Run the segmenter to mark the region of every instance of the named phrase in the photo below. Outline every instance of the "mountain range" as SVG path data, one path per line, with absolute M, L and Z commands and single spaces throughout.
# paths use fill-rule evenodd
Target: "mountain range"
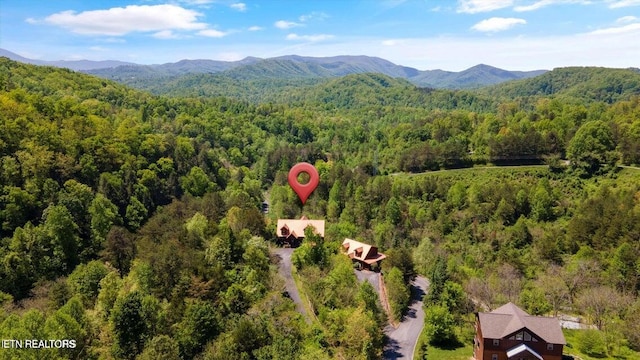
M 546 70 L 526 71 L 509 71 L 482 64 L 457 72 L 438 70 L 430 70 L 422 71 L 414 68 L 398 65 L 378 57 L 360 56 L 309 57 L 291 55 L 265 59 L 250 57 L 237 61 L 195 60 L 184 60 L 174 63 L 151 65 L 143 65 L 119 61 L 91 61 L 87 60 L 69 61 L 45 61 L 29 59 L 0 48 L 0 55 L 16 61 L 33 64 L 68 68 L 72 70 L 84 72 L 131 85 L 175 78 L 186 75 L 201 74 L 219 74 L 232 79 L 241 80 L 274 79 L 329 78 L 361 73 L 378 73 L 397 78 L 403 78 L 417 86 L 423 87 L 457 89 L 474 88 L 501 83 L 506 81 L 533 77 L 546 72 Z

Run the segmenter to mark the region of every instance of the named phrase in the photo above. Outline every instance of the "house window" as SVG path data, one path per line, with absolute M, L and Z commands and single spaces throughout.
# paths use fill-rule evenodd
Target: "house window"
M 499 346 L 499 339 L 493 339 L 493 346 Z
M 524 340 L 527 341 L 531 341 L 531 335 L 529 333 L 525 332 L 524 333 Z
M 498 360 L 498 354 L 492 354 L 492 360 Z
M 282 236 L 288 236 L 289 234 L 289 229 L 287 227 L 283 227 L 282 229 L 281 227 L 281 232 Z
M 553 350 L 553 344 L 549 343 L 548 345 L 547 343 L 547 350 Z

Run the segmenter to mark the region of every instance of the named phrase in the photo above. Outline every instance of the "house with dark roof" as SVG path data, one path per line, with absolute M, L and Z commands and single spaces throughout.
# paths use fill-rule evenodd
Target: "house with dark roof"
M 313 232 L 323 238 L 324 238 L 325 228 L 325 220 L 310 220 L 304 216 L 299 219 L 278 219 L 277 224 L 276 236 L 278 245 L 289 247 L 298 247 L 301 243 L 305 236 L 305 229 L 310 226 Z
M 370 268 L 374 265 L 379 268 L 381 261 L 386 258 L 386 255 L 378 251 L 377 247 L 347 238 L 342 242 L 343 249 L 353 262 L 358 264 L 358 268 L 372 269 Z
M 474 356 L 476 360 L 562 360 L 563 347 L 566 343 L 559 321 L 554 317 L 531 316 L 511 302 L 487 313 L 480 312 L 476 316 L 476 335 L 474 341 Z

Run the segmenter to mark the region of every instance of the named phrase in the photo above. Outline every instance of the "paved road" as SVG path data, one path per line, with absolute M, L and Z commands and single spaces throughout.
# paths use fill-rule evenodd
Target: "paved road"
M 428 280 L 423 277 L 419 276 L 412 282 L 412 302 L 406 316 L 397 328 L 389 325 L 385 328 L 385 334 L 387 338 L 387 344 L 385 347 L 383 355 L 384 359 L 394 360 L 395 359 L 412 360 L 418 338 L 422 330 L 424 323 L 423 297 L 427 293 L 428 285 Z
M 292 267 L 291 258 L 294 248 L 275 248 L 270 251 L 279 258 L 278 267 L 279 273 L 285 280 L 285 288 L 290 298 L 296 305 L 297 310 L 306 317 L 306 312 L 296 285 L 292 275 Z

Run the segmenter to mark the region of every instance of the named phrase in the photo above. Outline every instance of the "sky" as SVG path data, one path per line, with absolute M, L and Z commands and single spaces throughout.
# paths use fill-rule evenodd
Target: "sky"
M 509 70 L 532 70 L 571 66 L 640 67 L 640 0 L 297 0 L 123 0 L 113 1 L 71 0 L 40 1 L 28 0 L 1 0 L 0 5 L 0 47 L 28 58 L 43 60 L 118 60 L 144 64 L 158 64 L 188 59 L 205 59 L 233 61 L 249 56 L 265 58 L 296 54 L 306 56 L 366 55 L 380 57 L 398 64 L 424 70 L 438 69 L 459 71 L 482 63 Z

